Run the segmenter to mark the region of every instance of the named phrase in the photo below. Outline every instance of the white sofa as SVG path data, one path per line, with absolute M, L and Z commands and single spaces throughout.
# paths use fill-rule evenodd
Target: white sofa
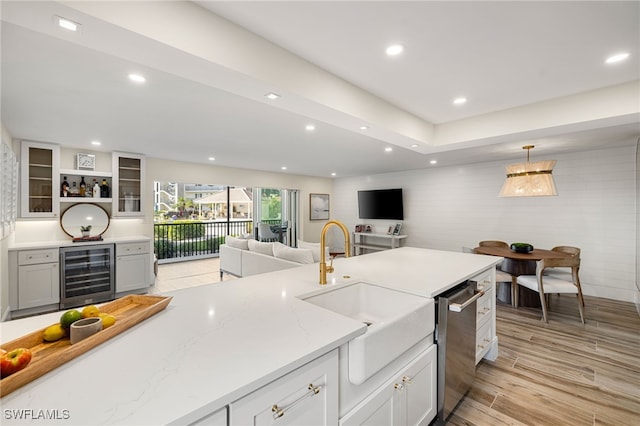
M 296 267 L 306 264 L 317 262 L 319 258 L 319 245 L 311 243 L 298 242 L 310 248 L 292 248 L 277 242 L 266 243 L 250 239 L 243 239 L 227 236 L 224 244 L 220 246 L 220 277 L 222 281 L 223 273 L 231 274 L 238 277 L 242 277 Z

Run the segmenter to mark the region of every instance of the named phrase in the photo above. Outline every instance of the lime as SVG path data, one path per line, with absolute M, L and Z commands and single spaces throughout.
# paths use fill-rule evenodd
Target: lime
M 69 310 L 62 315 L 60 319 L 60 324 L 63 329 L 69 329 L 72 323 L 81 319 L 82 319 L 82 314 L 77 310 Z
M 86 306 L 82 311 L 82 318 L 98 317 L 100 313 L 99 309 L 98 307 L 94 305 L 89 305 L 91 306 Z
M 50 326 L 44 331 L 44 335 L 43 337 L 45 341 L 52 342 L 60 339 L 65 336 L 66 332 L 59 323 Z

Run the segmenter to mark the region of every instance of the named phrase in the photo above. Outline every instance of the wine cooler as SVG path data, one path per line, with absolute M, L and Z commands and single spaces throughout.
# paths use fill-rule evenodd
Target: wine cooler
M 76 307 L 111 300 L 115 297 L 114 244 L 101 244 L 77 247 L 60 247 L 60 275 L 61 289 L 60 308 Z

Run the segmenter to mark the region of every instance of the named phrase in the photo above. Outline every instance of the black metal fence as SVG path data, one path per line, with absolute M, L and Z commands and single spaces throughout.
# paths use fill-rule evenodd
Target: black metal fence
M 219 253 L 219 246 L 223 244 L 226 235 L 238 236 L 253 232 L 253 224 L 252 220 L 242 221 L 216 222 L 210 221 L 184 221 L 161 223 L 154 224 L 154 250 L 159 260 L 212 255 Z

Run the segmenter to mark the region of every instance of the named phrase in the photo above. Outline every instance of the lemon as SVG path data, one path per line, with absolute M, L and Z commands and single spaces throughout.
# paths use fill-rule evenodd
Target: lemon
M 108 328 L 116 322 L 116 318 L 112 315 L 105 313 L 100 313 L 99 316 L 102 320 L 103 328 L 104 329 Z
M 91 306 L 86 306 L 82 311 L 82 318 L 98 317 L 100 313 L 99 309 L 98 307 L 94 305 L 89 305 Z
M 82 319 L 82 314 L 77 310 L 70 310 L 61 315 L 60 324 L 63 329 L 69 329 L 72 323 L 78 320 Z
M 48 327 L 44 332 L 44 337 L 43 337 L 45 341 L 52 342 L 60 339 L 65 336 L 66 332 L 62 327 L 61 324 L 57 323 Z

